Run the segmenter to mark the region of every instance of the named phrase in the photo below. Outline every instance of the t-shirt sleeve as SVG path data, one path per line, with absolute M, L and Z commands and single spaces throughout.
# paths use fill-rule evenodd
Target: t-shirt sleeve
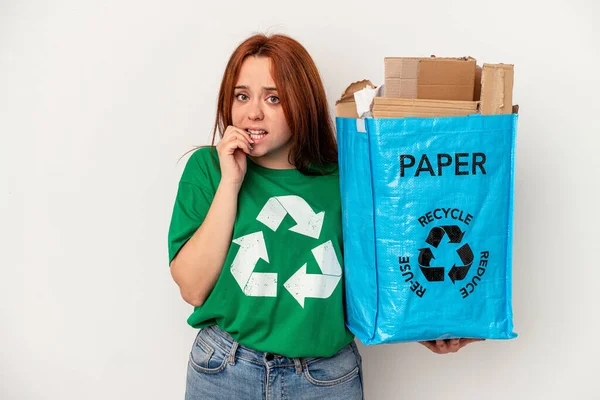
M 211 184 L 208 172 L 198 160 L 197 156 L 193 155 L 187 163 L 179 183 L 172 214 L 168 235 L 168 248 L 169 264 L 183 246 L 193 235 L 203 222 L 207 214 L 213 199 L 215 191 Z

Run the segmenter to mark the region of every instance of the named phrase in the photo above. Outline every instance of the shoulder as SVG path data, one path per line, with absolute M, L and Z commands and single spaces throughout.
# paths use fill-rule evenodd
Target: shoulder
M 188 161 L 188 162 L 193 162 L 201 164 L 211 160 L 211 158 L 218 161 L 218 154 L 216 150 L 216 147 L 212 146 L 202 146 L 193 151 Z
M 193 151 L 186 163 L 181 179 L 182 182 L 197 184 L 201 181 L 205 182 L 208 179 L 216 175 L 220 175 L 218 154 L 215 147 L 211 146 L 204 146 Z

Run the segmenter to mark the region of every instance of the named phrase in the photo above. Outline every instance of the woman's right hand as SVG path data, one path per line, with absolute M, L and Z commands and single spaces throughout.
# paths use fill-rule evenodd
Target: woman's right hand
M 221 171 L 221 182 L 228 184 L 241 185 L 244 179 L 247 168 L 247 163 L 246 154 L 251 155 L 253 141 L 249 133 L 234 126 L 228 126 L 222 138 L 219 142 L 216 147 L 219 156 Z
M 454 353 L 456 352 L 465 346 L 471 343 L 480 341 L 484 341 L 486 339 L 464 338 L 453 338 L 455 339 L 443 340 L 438 340 L 424 341 L 418 342 L 428 348 L 433 352 L 437 354 L 443 354 Z

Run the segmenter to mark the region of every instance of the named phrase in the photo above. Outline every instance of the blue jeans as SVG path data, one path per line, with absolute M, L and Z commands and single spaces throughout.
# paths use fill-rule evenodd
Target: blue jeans
M 354 341 L 330 358 L 288 358 L 268 353 L 259 352 L 241 345 L 225 332 L 214 325 L 199 331 L 193 344 L 188 365 L 185 399 L 222 400 L 252 400 L 256 399 L 275 400 L 291 399 L 304 400 L 314 399 L 319 400 L 332 399 L 355 400 L 363 399 L 362 368 L 362 360 Z

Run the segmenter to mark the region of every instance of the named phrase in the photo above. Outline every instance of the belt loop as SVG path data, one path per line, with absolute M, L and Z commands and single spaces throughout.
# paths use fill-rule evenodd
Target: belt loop
M 229 354 L 228 355 L 228 363 L 231 365 L 235 365 L 235 358 L 236 354 L 239 344 L 238 342 L 234 340 Z
M 305 363 L 299 358 L 293 358 L 294 363 L 296 370 L 296 374 L 300 374 L 304 371 L 303 370 Z

